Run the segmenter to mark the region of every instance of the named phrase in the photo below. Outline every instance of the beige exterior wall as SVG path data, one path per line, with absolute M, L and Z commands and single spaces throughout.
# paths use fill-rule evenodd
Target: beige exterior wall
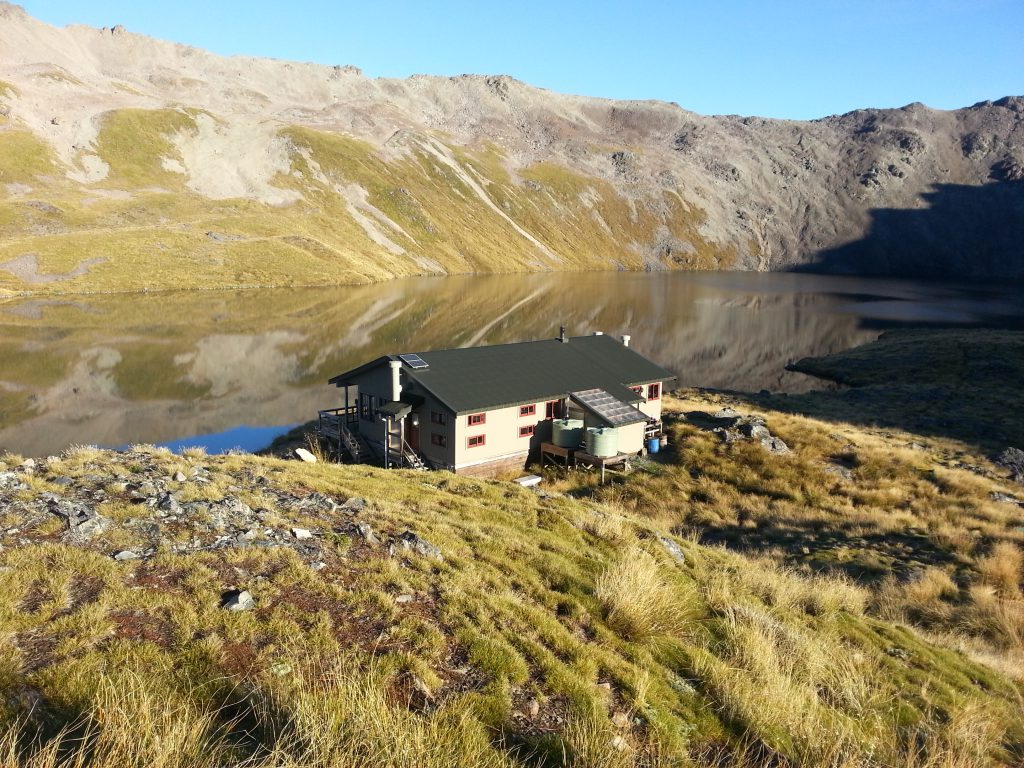
M 645 422 L 638 423 L 624 426 L 618 428 L 618 450 L 620 454 L 637 453 L 644 449 L 644 442 Z
M 662 407 L 662 400 L 661 397 L 657 399 L 638 404 L 638 408 L 645 414 L 650 417 L 659 420 L 661 419 Z
M 530 416 L 520 416 L 520 405 L 486 412 L 486 423 L 476 426 L 470 426 L 468 421 L 470 414 L 461 414 L 456 417 L 455 464 L 457 471 L 485 462 L 503 459 L 511 460 L 521 456 L 524 463 L 530 453 L 539 450 L 540 443 L 550 438 L 551 431 L 550 420 L 545 418 L 546 402 L 534 403 L 537 412 Z M 486 441 L 483 446 L 469 448 L 468 439 L 476 435 L 485 435 Z M 534 426 L 534 436 L 520 437 L 518 433 L 519 427 Z

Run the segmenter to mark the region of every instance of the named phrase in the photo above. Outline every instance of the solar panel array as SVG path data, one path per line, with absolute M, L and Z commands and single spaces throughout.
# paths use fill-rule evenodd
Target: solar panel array
M 417 354 L 400 354 L 399 358 L 413 369 L 423 369 L 429 367 L 427 363 Z
M 646 418 L 638 409 L 619 400 L 603 389 L 591 389 L 569 393 L 572 398 L 607 422 L 612 426 L 620 426 L 636 422 Z

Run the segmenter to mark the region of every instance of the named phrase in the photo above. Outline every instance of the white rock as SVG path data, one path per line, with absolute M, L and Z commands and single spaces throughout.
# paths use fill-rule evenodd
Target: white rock
M 119 552 L 114 555 L 114 559 L 118 561 L 124 561 L 136 559 L 140 556 L 138 554 L 132 551 L 125 550 Z
M 223 603 L 223 607 L 228 610 L 234 612 L 238 612 L 248 610 L 255 607 L 255 603 L 254 599 L 249 591 L 244 590 L 239 592 L 232 592 L 226 595 Z
M 306 449 L 302 448 L 296 448 L 295 451 L 296 456 L 304 462 L 311 463 L 316 463 L 317 459 L 311 452 Z
M 307 529 L 295 527 L 291 529 L 292 534 L 296 539 L 303 540 L 312 538 L 313 534 Z

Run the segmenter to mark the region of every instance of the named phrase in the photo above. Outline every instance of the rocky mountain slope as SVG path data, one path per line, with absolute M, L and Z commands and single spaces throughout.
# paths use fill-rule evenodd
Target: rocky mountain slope
M 53 27 L 31 18 L 17 6 L 0 3 L 0 291 L 71 291 L 357 282 L 423 273 L 593 269 L 820 269 L 843 272 L 969 277 L 1024 276 L 1024 98 L 1011 97 L 944 112 L 914 104 L 895 110 L 863 110 L 809 122 L 698 115 L 664 102 L 606 100 L 557 94 L 502 76 L 366 78 L 356 69 L 212 54 L 114 28 Z

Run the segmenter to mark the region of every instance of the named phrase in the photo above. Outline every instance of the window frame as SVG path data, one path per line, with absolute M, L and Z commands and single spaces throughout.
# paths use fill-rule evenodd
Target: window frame
M 478 413 L 470 414 L 467 417 L 467 426 L 471 427 L 485 425 L 487 414 L 486 412 L 482 412 Z M 478 418 L 479 416 L 479 421 L 473 421 Z
M 431 410 L 431 423 L 436 425 L 445 426 L 447 423 L 447 415 L 443 411 L 439 411 Z
M 447 448 L 447 435 L 435 432 L 431 432 L 431 436 L 430 441 L 432 446 L 438 447 Z
M 530 404 L 526 405 L 521 405 L 519 408 L 519 417 L 523 418 L 537 415 L 536 414 L 536 404 Z
M 478 435 L 467 436 L 467 448 L 474 448 L 486 446 L 486 434 L 480 434 Z M 472 442 L 475 440 L 479 442 Z
M 518 427 L 518 438 L 526 438 L 533 437 L 535 434 L 536 425 L 530 424 L 532 425 L 524 425 Z
M 563 402 L 560 398 L 554 400 L 546 401 L 545 406 L 545 418 L 550 419 L 556 419 L 561 418 L 561 412 L 563 409 Z
M 661 382 L 647 384 L 647 395 L 646 399 L 649 401 L 659 400 L 661 397 Z

